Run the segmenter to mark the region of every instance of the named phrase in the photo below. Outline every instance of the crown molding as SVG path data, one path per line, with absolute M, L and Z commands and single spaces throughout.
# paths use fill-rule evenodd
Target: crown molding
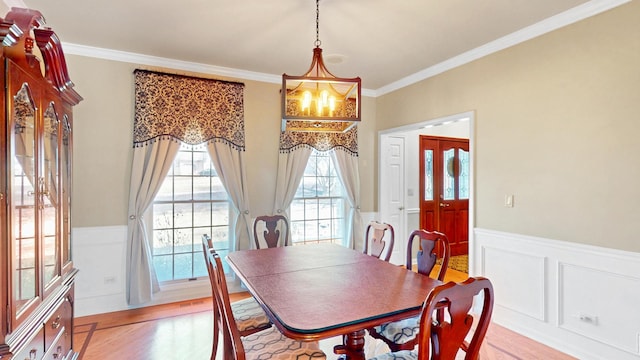
M 88 46 L 71 43 L 63 43 L 65 53 L 70 54 L 136 64 L 169 68 L 179 70 L 196 72 L 256 81 L 271 83 L 282 83 L 281 76 L 238 69 L 172 59 L 116 50 Z
M 70 54 L 129 63 L 166 68 L 185 71 L 209 74 L 247 80 L 278 84 L 282 84 L 282 76 L 239 69 L 178 60 L 116 50 L 88 46 L 71 43 L 62 43 L 66 54 Z M 362 96 L 375 97 L 375 90 L 366 89 L 362 89 Z
M 556 15 L 513 33 L 481 46 L 374 90 L 370 89 L 362 89 L 362 95 L 369 97 L 378 97 L 434 76 L 496 52 L 507 48 L 611 9 L 631 1 L 632 0 L 593 0 Z M 262 82 L 281 84 L 282 80 L 281 75 L 276 75 L 205 64 L 158 57 L 141 54 L 68 43 L 62 43 L 66 54 L 70 54 L 116 61 L 188 71 Z
M 631 1 L 632 0 L 593 0 L 551 17 L 503 37 L 432 66 L 377 89 L 375 93 L 374 97 L 378 97 L 413 84 L 499 51 L 526 41 L 611 9 Z

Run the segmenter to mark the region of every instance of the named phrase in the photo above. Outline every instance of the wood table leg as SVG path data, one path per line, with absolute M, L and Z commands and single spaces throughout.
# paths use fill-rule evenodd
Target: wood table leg
M 365 353 L 364 349 L 365 341 L 365 330 L 363 329 L 347 334 L 343 336 L 343 344 L 334 346 L 334 353 L 340 355 L 340 359 L 351 360 L 365 360 Z

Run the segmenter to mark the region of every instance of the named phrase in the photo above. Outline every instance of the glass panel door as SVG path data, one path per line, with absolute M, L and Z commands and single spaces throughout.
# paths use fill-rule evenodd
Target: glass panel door
M 41 203 L 42 213 L 41 230 L 43 242 L 44 278 L 45 287 L 51 282 L 59 276 L 60 272 L 58 250 L 56 246 L 58 236 L 58 196 L 60 183 L 59 178 L 58 128 L 59 124 L 53 104 L 51 102 L 44 112 L 44 132 L 43 139 L 44 161 L 43 166 L 44 170 L 41 179 Z
M 15 310 L 18 315 L 27 308 L 31 300 L 36 298 L 37 294 L 38 275 L 36 265 L 37 248 L 36 235 L 36 165 L 35 161 L 36 147 L 35 106 L 28 86 L 24 84 L 13 98 L 13 121 L 10 128 L 12 141 L 10 150 L 11 162 L 10 169 L 12 194 L 10 203 L 11 221 L 11 234 L 13 254 L 13 296 L 15 300 Z

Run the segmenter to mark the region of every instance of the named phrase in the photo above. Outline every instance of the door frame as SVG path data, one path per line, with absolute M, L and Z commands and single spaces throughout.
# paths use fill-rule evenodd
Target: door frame
M 400 136 L 404 133 L 418 131 L 420 128 L 425 135 L 429 134 L 429 128 L 439 126 L 446 126 L 452 123 L 462 121 L 468 121 L 470 162 L 470 178 L 469 189 L 470 193 L 469 202 L 469 227 L 468 231 L 469 239 L 469 275 L 474 276 L 475 253 L 473 250 L 475 242 L 473 229 L 475 228 L 475 111 L 470 111 L 428 120 L 421 122 L 378 131 L 378 175 L 377 180 L 378 204 L 378 214 L 382 215 L 382 211 L 380 210 L 382 197 L 381 190 L 379 185 L 382 181 L 382 177 L 387 175 L 381 172 L 384 150 L 382 147 L 384 137 L 395 136 Z M 402 252 L 406 254 L 406 239 L 404 237 L 408 236 L 408 229 L 396 229 L 396 246 L 402 246 Z M 408 227 L 407 214 L 412 210 L 407 208 L 407 195 L 405 190 L 404 195 L 405 211 L 402 212 L 403 222 Z M 407 180 L 407 167 L 405 163 L 405 189 Z

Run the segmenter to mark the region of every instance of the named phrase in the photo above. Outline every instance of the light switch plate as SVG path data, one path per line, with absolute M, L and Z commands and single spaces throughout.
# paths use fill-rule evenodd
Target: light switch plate
M 504 204 L 506 208 L 507 207 L 512 208 L 514 205 L 514 195 L 510 194 L 506 194 L 508 195 L 505 195 L 505 200 Z

